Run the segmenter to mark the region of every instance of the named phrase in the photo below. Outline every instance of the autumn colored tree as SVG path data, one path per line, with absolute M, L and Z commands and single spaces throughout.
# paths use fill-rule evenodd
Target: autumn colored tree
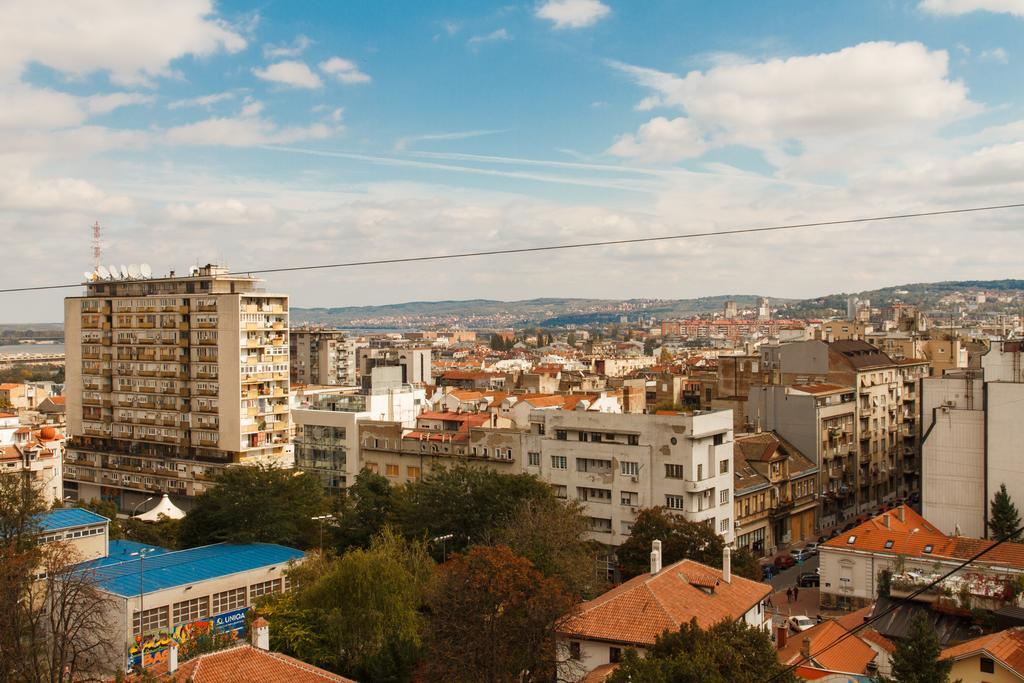
M 623 577 L 630 578 L 649 571 L 652 542 L 659 539 L 662 543 L 662 561 L 665 566 L 686 558 L 714 567 L 721 567 L 724 543 L 714 530 L 704 524 L 691 522 L 663 507 L 654 507 L 639 511 L 628 540 L 619 547 L 616 552 Z
M 772 641 L 766 632 L 739 622 L 727 620 L 705 630 L 700 628 L 695 619 L 676 632 L 663 634 L 645 658 L 639 658 L 634 651 L 627 652 L 622 664 L 609 680 L 613 683 L 760 683 L 767 681 L 782 683 L 795 683 L 796 679 L 791 673 L 784 673 L 785 668 L 778 660 Z
M 438 588 L 430 605 L 423 674 L 425 680 L 458 683 L 492 683 L 546 681 L 554 680 L 559 665 L 556 657 L 555 636 L 558 628 L 571 613 L 575 601 L 556 579 L 545 577 L 526 559 L 515 554 L 506 546 L 477 546 L 441 565 Z

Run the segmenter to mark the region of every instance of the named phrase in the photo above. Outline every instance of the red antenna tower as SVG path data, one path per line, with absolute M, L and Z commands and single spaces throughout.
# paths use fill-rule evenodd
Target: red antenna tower
M 101 233 L 101 228 L 99 223 L 97 220 L 92 227 L 92 250 L 94 271 L 100 267 L 102 254 Z

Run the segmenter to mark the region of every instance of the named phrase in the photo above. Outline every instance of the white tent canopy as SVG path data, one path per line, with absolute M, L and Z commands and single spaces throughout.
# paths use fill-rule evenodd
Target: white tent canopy
M 167 493 L 163 495 L 161 499 L 156 506 L 142 514 L 137 515 L 135 519 L 146 521 L 159 521 L 161 515 L 165 516 L 171 519 L 181 519 L 187 514 L 171 502 Z

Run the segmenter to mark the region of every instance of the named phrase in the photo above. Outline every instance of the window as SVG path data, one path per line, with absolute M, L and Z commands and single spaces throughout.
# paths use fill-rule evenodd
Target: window
M 597 533 L 612 533 L 612 526 L 611 519 L 605 518 L 587 517 L 586 520 L 590 531 Z
M 700 481 L 704 479 L 703 472 L 703 464 L 698 464 L 697 467 L 697 473 L 696 477 L 697 481 Z
M 556 433 L 556 440 L 567 440 L 567 434 L 566 430 L 562 429 L 558 429 L 555 433 Z
M 717 446 L 724 444 L 724 434 L 715 434 L 713 437 L 713 444 Z
M 619 663 L 622 658 L 622 652 L 621 648 L 613 646 L 609 648 L 609 663 Z
M 590 438 L 592 442 L 598 443 L 602 442 L 603 436 L 601 433 L 594 432 L 593 434 L 592 432 Z
M 571 659 L 576 660 L 581 660 L 581 643 L 577 641 L 571 641 L 569 644 L 569 655 Z
M 374 474 L 378 474 L 379 470 L 378 463 L 368 462 L 364 465 L 364 469 Z
M 385 464 L 385 470 L 386 476 L 391 477 L 399 477 L 399 466 L 392 464 Z
M 633 476 L 639 476 L 639 462 L 620 461 L 620 472 L 622 475 Z
M 726 488 L 720 491 L 720 504 L 728 504 L 730 495 L 730 490 Z
M 887 541 L 886 539 L 884 546 L 887 550 L 892 548 L 894 544 L 894 540 L 892 539 L 888 539 Z
M 620 491 L 620 504 L 627 506 L 636 506 L 638 502 L 638 492 Z
M 421 477 L 421 468 L 417 466 L 407 466 L 407 479 L 414 481 L 418 481 Z
M 933 545 L 932 544 L 928 544 L 924 546 L 923 551 L 924 553 L 928 554 L 932 553 L 933 549 Z
M 577 471 L 587 473 L 598 473 L 605 474 L 611 472 L 612 460 L 585 458 L 576 458 Z
M 528 464 L 531 466 L 540 466 L 541 456 L 540 452 L 528 452 Z
M 282 592 L 281 579 L 276 579 L 255 584 L 249 587 L 251 597 L 254 598 L 264 595 Z
M 588 502 L 610 503 L 611 499 L 611 491 L 606 489 L 583 487 L 577 487 L 577 496 L 581 501 Z
M 980 669 L 981 673 L 987 673 L 992 674 L 995 672 L 994 667 L 994 660 L 986 657 L 979 657 Z
M 627 436 L 627 444 L 633 446 L 639 445 L 639 435 L 631 434 Z
M 157 608 L 145 610 L 144 612 L 134 612 L 133 621 L 134 635 L 140 635 L 149 634 L 163 630 L 167 630 L 169 625 L 168 620 L 168 608 L 165 606 Z
M 719 529 L 721 533 L 725 533 L 729 531 L 730 527 L 730 518 L 723 518 L 720 522 Z
M 176 625 L 189 623 L 203 619 L 206 619 L 209 615 L 209 600 L 208 596 L 204 596 L 184 601 L 173 604 L 172 615 L 172 623 Z
M 589 441 L 589 434 L 586 432 L 582 431 L 578 432 L 578 440 L 582 442 L 586 442 Z
M 666 506 L 670 509 L 681 510 L 685 510 L 685 498 L 681 495 L 666 495 Z
M 685 479 L 685 470 L 683 465 L 675 464 L 665 464 L 665 478 L 681 479 Z
M 729 465 L 729 460 L 721 460 L 719 470 L 720 474 L 727 474 L 730 468 Z
M 563 499 L 567 499 L 567 485 L 553 485 L 552 487 L 556 498 Z
M 567 469 L 567 456 L 559 456 L 551 456 L 551 465 L 552 469 L 560 469 L 564 470 Z
M 678 441 L 676 437 L 671 437 L 670 442 L 670 444 L 674 446 L 677 445 Z
M 236 589 L 213 594 L 213 607 L 212 614 L 217 615 L 229 611 L 239 609 L 246 606 L 246 587 Z
M 847 540 L 847 544 L 853 545 L 856 541 L 856 535 L 850 535 Z

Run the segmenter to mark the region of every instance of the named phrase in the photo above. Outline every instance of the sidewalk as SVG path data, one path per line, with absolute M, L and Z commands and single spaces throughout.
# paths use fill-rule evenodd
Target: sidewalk
M 813 619 L 819 614 L 819 588 L 800 588 L 797 601 L 793 602 L 787 602 L 786 591 L 784 589 L 772 595 L 773 607 L 768 607 L 769 611 L 773 611 L 777 616 L 784 619 L 794 615 L 805 615 Z

